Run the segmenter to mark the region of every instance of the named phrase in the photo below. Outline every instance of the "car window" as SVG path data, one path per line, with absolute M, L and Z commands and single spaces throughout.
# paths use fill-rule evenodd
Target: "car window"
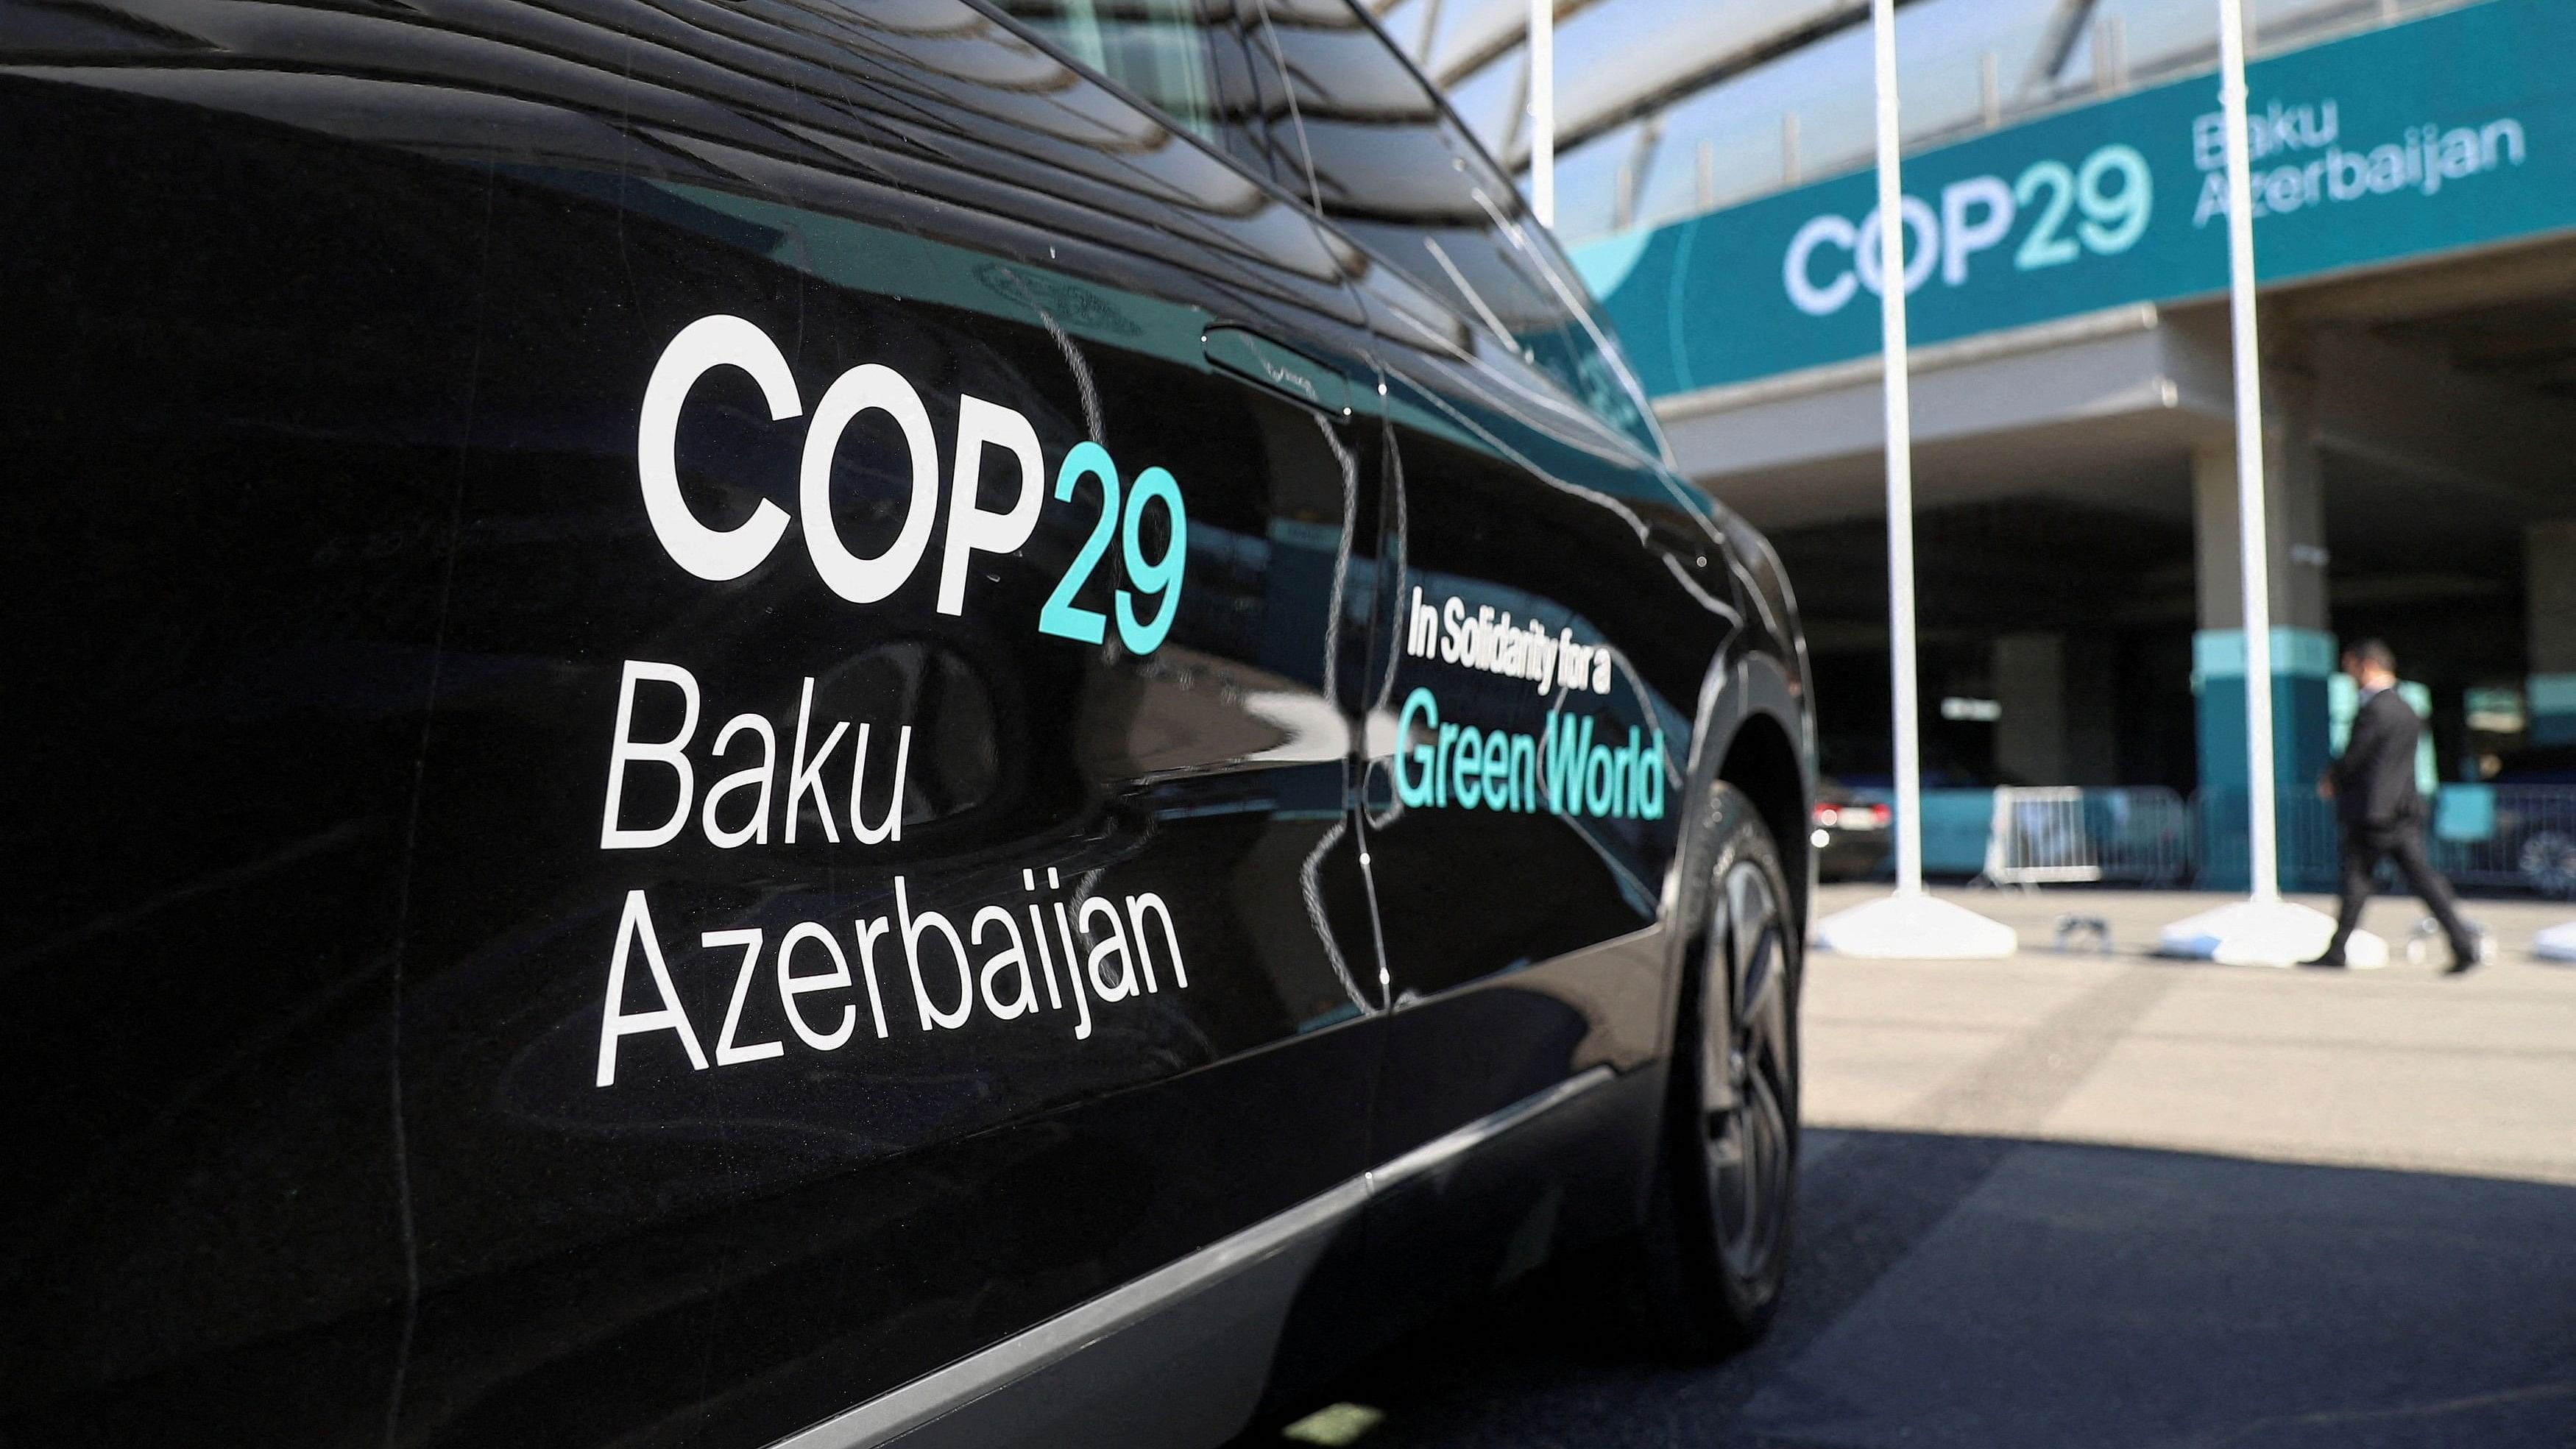
M 1268 0 L 1267 7 L 1308 149 L 1317 206 L 1348 235 L 1555 382 L 1594 415 L 1654 453 L 1661 448 L 1638 389 L 1571 269 L 1528 217 L 1519 193 L 1483 154 L 1433 92 L 1346 0 Z

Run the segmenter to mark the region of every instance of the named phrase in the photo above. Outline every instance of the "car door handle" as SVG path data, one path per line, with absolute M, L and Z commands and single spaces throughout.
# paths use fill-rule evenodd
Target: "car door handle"
M 1336 370 L 1246 329 L 1230 326 L 1209 327 L 1203 334 L 1203 351 L 1210 364 L 1253 382 L 1308 407 L 1317 408 L 1340 420 L 1352 416 L 1349 383 Z

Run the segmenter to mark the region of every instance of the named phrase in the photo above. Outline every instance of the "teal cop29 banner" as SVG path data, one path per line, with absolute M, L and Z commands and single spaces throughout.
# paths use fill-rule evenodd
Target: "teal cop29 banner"
M 2270 58 L 2249 69 L 2258 266 L 2264 281 L 2285 281 L 2576 225 L 2576 0 L 2491 1 Z M 1919 346 L 2116 306 L 2210 294 L 2226 288 L 2224 141 L 2216 74 L 2203 74 L 1908 157 L 1904 177 L 1911 335 Z M 1667 396 L 1869 355 L 1878 349 L 1878 227 L 1873 174 L 1863 171 L 1579 248 L 1573 259 L 1612 317 L 1650 394 Z

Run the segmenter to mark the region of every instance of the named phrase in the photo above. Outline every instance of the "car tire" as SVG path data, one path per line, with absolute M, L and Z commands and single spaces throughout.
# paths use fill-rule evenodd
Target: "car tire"
M 1776 1311 L 1786 1274 L 1797 1180 L 1799 1077 L 1797 1007 L 1803 941 L 1794 902 L 1774 839 L 1747 795 L 1721 783 L 1712 802 L 1705 902 L 1683 989 L 1647 1220 L 1631 1259 L 1630 1314 L 1652 1348 L 1684 1359 L 1704 1359 L 1732 1351 L 1760 1335 Z

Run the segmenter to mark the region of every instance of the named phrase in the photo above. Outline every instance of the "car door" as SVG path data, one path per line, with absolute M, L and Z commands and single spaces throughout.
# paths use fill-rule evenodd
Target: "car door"
M 232 757 L 170 797 L 200 835 L 241 814 L 231 783 L 310 776 L 311 791 L 265 797 L 286 881 L 344 818 L 364 824 L 374 891 L 280 905 L 249 932 L 179 874 L 135 879 L 119 940 L 161 942 L 171 972 L 259 974 L 345 954 L 333 1037 L 240 1092 L 328 1091 L 350 1180 L 343 1213 L 226 1217 L 231 1250 L 80 1308 L 77 1252 L 15 1260 L 12 1298 L 76 1314 L 74 1342 L 151 1343 L 74 1362 L 27 1341 L 8 1411 L 140 1442 L 264 1438 L 296 1417 L 301 1373 L 250 1372 L 277 1335 L 361 1322 L 371 1431 L 402 1444 L 762 1444 L 821 1423 L 828 1443 L 937 1430 L 939 1411 L 1049 1362 L 1017 1335 L 1356 1182 L 1382 1028 L 1374 945 L 1349 817 L 1354 732 L 1335 651 L 1364 652 L 1374 621 L 1343 564 L 1374 438 L 1362 319 L 1309 218 L 1226 159 L 1221 29 L 1186 4 L 1130 7 L 1070 54 L 1061 34 L 953 0 L 839 6 L 444 3 L 376 12 L 177 0 L 105 17 L 5 84 L 14 122 L 49 139 L 7 246 L 47 293 L 19 347 L 67 359 L 11 406 L 68 433 L 59 481 L 109 524 L 55 540 L 46 577 L 243 537 L 249 582 L 135 573 L 199 652 L 147 719 L 183 739 L 200 711 L 361 726 L 387 768 L 332 774 L 346 746 L 327 730 L 231 731 Z M 1267 1344 L 1257 1313 L 1180 1345 L 1151 1430 L 1191 1436 L 1250 1404 Z M 263 1263 L 350 1288 L 268 1308 L 215 1295 Z M 234 1202 L 173 1161 L 151 1188 L 179 1218 Z M 393 1044 L 354 1088 L 317 1051 Z M 272 1154 L 241 1169 L 291 1197 L 304 1156 Z M 186 1376 L 190 1394 L 125 1395 L 135 1363 Z M 114 653 L 69 672 L 74 698 L 107 698 Z M 94 858 L 126 820 L 65 844 Z
M 1386 1158 L 1575 1085 L 1652 1091 L 1619 1075 L 1664 1053 L 1675 943 L 1666 912 L 1696 757 L 1697 732 L 1739 618 L 1723 533 L 1709 504 L 1665 471 L 1641 398 L 1553 245 L 1527 219 L 1518 197 L 1380 32 L 1344 0 L 1265 0 L 1295 96 L 1321 214 L 1360 251 L 1354 271 L 1375 325 L 1402 485 L 1382 550 L 1397 564 L 1383 642 L 1387 664 L 1366 789 L 1371 868 L 1395 1002 L 1373 1152 Z M 1580 1191 L 1521 1180 L 1481 1225 L 1460 1222 L 1453 1203 L 1385 1209 L 1400 1260 L 1428 1241 L 1487 1275 L 1518 1265 L 1590 1207 Z M 1432 1199 L 1466 1195 L 1456 1178 L 1421 1185 Z M 1651 1122 L 1651 1101 L 1611 1120 Z M 1429 1227 L 1411 1237 L 1393 1224 L 1408 1216 Z

